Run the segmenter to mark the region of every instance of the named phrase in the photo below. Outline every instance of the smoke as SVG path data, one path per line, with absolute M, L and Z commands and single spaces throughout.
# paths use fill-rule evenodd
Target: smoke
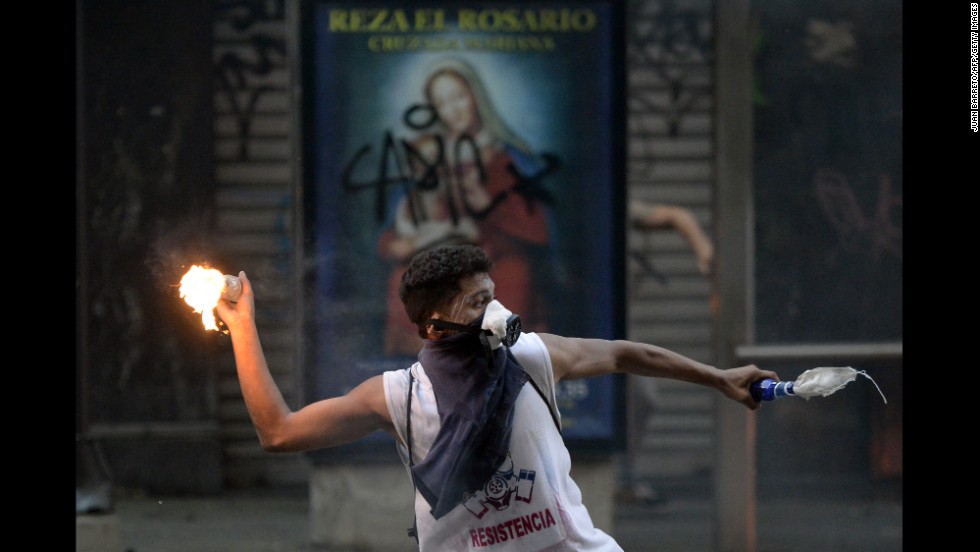
M 227 261 L 220 253 L 214 239 L 208 237 L 207 225 L 200 221 L 190 220 L 163 227 L 161 222 L 150 241 L 143 262 L 153 286 L 162 291 L 171 291 L 176 295 L 180 280 L 193 264 L 225 271 Z

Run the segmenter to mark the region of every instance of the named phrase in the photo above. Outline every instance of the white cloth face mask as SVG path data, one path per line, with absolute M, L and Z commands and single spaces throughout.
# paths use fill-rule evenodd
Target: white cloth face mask
M 516 342 L 522 331 L 520 316 L 513 313 L 501 304 L 498 300 L 494 299 L 487 306 L 482 322 L 481 329 L 489 331 L 492 335 L 487 337 L 493 350 L 503 345 L 510 347 Z

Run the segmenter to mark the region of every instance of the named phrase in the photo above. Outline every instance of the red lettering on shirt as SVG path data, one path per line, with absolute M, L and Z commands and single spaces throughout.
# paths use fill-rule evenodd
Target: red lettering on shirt
M 473 548 L 484 547 L 506 541 L 512 538 L 520 538 L 555 525 L 556 521 L 550 509 L 546 508 L 544 510 L 515 518 L 510 519 L 502 523 L 470 530 L 471 544 Z

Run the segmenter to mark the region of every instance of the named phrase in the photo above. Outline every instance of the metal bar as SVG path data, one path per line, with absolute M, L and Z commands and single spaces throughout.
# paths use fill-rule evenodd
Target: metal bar
M 902 358 L 902 342 L 879 342 L 877 343 L 827 343 L 793 344 L 742 345 L 735 348 L 736 357 L 739 361 L 820 360 L 889 360 Z
M 85 42 L 84 9 L 82 0 L 76 0 L 75 8 L 76 18 L 76 90 L 76 187 L 75 191 L 76 211 L 76 279 L 75 283 L 76 299 L 76 431 L 83 434 L 88 430 L 90 422 L 90 354 L 88 330 L 89 326 L 89 291 L 88 276 L 90 252 L 87 240 L 88 225 L 87 192 L 87 150 L 84 131 L 86 122 L 85 111 L 85 50 L 87 46 Z
M 87 434 L 83 435 L 76 434 L 76 441 L 87 439 L 109 439 L 166 438 L 189 439 L 212 436 L 219 433 L 220 427 L 217 421 L 191 421 L 187 422 L 163 422 L 97 423 L 91 423 Z
M 753 141 L 752 101 L 753 79 L 753 26 L 750 0 L 713 1 L 715 29 L 714 47 L 715 105 L 712 121 L 715 131 L 716 161 L 715 220 L 719 222 L 714 232 L 717 256 L 713 282 L 718 304 L 714 338 L 717 366 L 735 366 L 733 344 L 755 342 L 755 263 L 752 147 Z M 715 552 L 754 552 L 758 551 L 756 423 L 755 412 L 715 394 L 715 440 L 713 484 L 715 497 Z

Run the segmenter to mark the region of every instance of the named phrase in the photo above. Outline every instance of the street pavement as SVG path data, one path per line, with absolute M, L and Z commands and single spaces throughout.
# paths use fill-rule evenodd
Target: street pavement
M 98 552 L 368 552 L 364 549 L 355 550 L 325 547 L 311 542 L 308 491 L 305 486 L 228 492 L 208 497 L 154 497 L 116 491 L 111 512 L 81 516 L 88 520 L 109 522 L 119 539 Z M 856 489 L 841 485 L 827 485 L 820 491 L 796 489 L 786 494 L 774 489 L 760 489 L 757 511 L 757 552 L 901 552 L 903 545 L 903 515 L 901 481 Z M 709 552 L 714 550 L 714 503 L 708 487 L 702 483 L 672 485 L 659 481 L 663 500 L 655 503 L 617 502 L 613 533 L 626 552 Z M 370 552 L 411 552 L 414 542 L 407 537 L 404 549 Z M 404 519 L 392 520 L 392 531 L 403 531 Z M 90 552 L 81 538 L 76 545 L 77 552 Z M 77 521 L 76 536 L 82 534 Z

